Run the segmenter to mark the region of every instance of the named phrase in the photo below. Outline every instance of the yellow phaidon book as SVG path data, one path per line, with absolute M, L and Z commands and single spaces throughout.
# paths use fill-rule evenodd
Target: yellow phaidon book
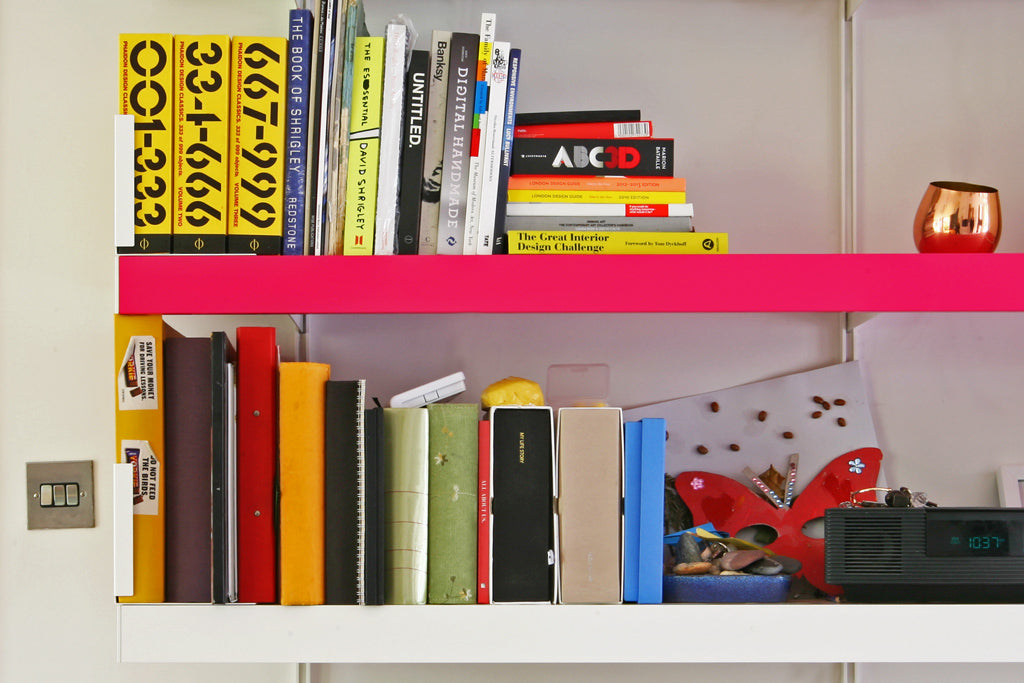
M 353 85 L 353 103 L 349 139 L 343 246 L 344 255 L 372 255 L 374 250 L 374 238 L 382 108 L 385 38 L 380 36 L 356 37 Z
M 133 246 L 118 248 L 121 253 L 167 253 L 171 251 L 173 205 L 173 173 L 172 156 L 173 134 L 173 42 L 171 34 L 121 34 L 119 38 L 120 63 L 119 86 L 119 113 L 134 116 L 134 154 L 135 192 L 134 213 L 135 237 Z
M 283 209 L 285 158 L 285 106 L 287 39 L 275 37 L 236 37 L 232 39 L 231 78 L 230 184 L 228 239 L 227 248 L 232 253 L 280 254 L 283 240 Z
M 133 464 L 133 566 L 134 594 L 117 598 L 122 602 L 164 602 L 165 555 L 164 435 L 163 344 L 166 337 L 177 334 L 163 322 L 160 315 L 114 315 L 114 356 L 116 399 L 115 431 L 118 463 Z
M 175 195 L 172 250 L 176 253 L 222 253 L 226 252 L 227 234 L 229 131 L 230 57 L 230 41 L 227 35 L 202 35 L 198 36 L 175 36 L 174 44 L 175 104 L 175 145 L 174 149 Z
M 509 254 L 728 254 L 728 233 L 675 232 L 605 231 L 510 230 L 508 234 Z

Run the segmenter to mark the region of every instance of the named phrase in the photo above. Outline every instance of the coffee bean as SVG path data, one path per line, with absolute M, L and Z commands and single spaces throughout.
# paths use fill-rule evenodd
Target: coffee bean
M 792 439 L 794 436 L 793 432 L 787 431 L 782 434 L 783 438 L 788 439 Z
M 758 420 L 762 422 L 766 420 L 767 416 L 767 412 L 763 410 L 758 413 Z
M 819 411 L 814 411 L 811 415 L 812 419 L 817 419 L 821 417 L 823 412 Z
M 734 443 L 729 445 L 730 450 L 734 451 L 738 451 L 740 450 L 740 446 Z
M 845 419 L 841 417 L 837 419 L 837 424 L 841 427 L 845 427 L 847 423 Z
M 706 455 L 709 451 L 709 450 L 706 446 L 702 445 L 698 445 L 696 449 L 698 453 L 702 455 Z
M 711 402 L 710 407 L 711 411 L 717 413 L 719 410 L 719 404 L 716 402 Z

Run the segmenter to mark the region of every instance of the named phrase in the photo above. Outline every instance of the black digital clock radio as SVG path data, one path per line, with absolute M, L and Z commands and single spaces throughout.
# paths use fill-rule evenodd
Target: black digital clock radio
M 854 507 L 827 509 L 825 515 L 825 578 L 828 583 L 842 587 L 846 599 L 852 602 L 945 602 L 949 603 L 1024 602 L 1024 508 L 957 508 L 927 507 L 919 508 Z

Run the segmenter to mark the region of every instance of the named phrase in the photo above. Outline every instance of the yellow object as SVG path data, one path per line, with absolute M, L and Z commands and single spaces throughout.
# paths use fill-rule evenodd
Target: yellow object
M 226 251 L 229 206 L 228 181 L 230 102 L 230 38 L 226 35 L 203 35 L 199 36 L 174 36 L 175 93 L 174 214 L 172 250 L 176 253 L 222 253 Z
M 481 397 L 482 408 L 488 409 L 494 406 L 505 405 L 526 405 L 541 406 L 545 405 L 543 394 L 539 384 L 530 380 L 517 377 L 507 377 L 488 386 L 484 391 Z
M 114 315 L 114 350 L 117 463 L 130 463 L 134 466 L 133 503 L 134 592 L 132 596 L 118 597 L 119 602 L 164 602 L 165 552 L 165 525 L 164 446 L 163 345 L 165 337 L 177 334 L 163 323 L 160 315 Z
M 574 203 L 653 204 L 661 204 L 686 203 L 686 191 L 606 190 L 564 189 L 509 189 L 508 194 L 508 202 L 551 202 Z
M 228 238 L 228 252 L 235 253 L 281 254 L 284 221 L 285 127 L 289 118 L 283 114 L 287 84 L 286 61 L 288 57 L 287 39 L 280 37 L 233 37 L 231 43 L 232 84 L 231 91 L 233 122 L 230 131 L 230 162 L 228 168 L 230 179 Z
M 173 203 L 172 192 L 174 173 L 171 155 L 173 135 L 173 43 L 171 34 L 120 34 L 120 113 L 135 116 L 135 245 L 122 251 L 144 253 L 167 253 L 171 251 Z
M 775 555 L 776 553 L 766 547 L 735 537 L 723 537 L 698 527 L 696 530 L 696 535 L 703 540 L 716 541 L 729 545 L 739 549 L 756 550 L 764 551 L 768 555 Z
M 385 38 L 381 36 L 356 37 L 355 46 L 354 84 L 352 113 L 348 141 L 348 165 L 343 234 L 345 255 L 372 255 L 374 250 L 374 237 L 378 172 L 380 157 L 380 128 L 382 120 L 382 104 Z
M 307 362 L 285 362 L 280 365 L 279 393 L 280 529 L 280 602 L 284 605 L 304 605 L 323 604 L 325 599 L 324 546 L 324 456 L 325 388 L 330 376 L 330 365 Z
M 509 254 L 728 254 L 728 238 L 727 233 L 624 231 L 609 231 L 591 230 L 587 231 L 557 230 L 509 230 L 508 235 Z

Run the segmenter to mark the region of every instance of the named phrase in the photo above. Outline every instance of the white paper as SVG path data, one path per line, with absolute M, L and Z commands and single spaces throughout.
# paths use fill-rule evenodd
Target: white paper
M 747 482 L 742 470 L 747 466 L 759 475 L 771 465 L 781 473 L 786 474 L 790 454 L 800 454 L 796 488 L 798 494 L 832 459 L 858 448 L 879 446 L 868 404 L 859 362 L 849 362 L 820 369 L 624 410 L 624 420 L 632 421 L 647 417 L 663 417 L 667 420 L 666 473 L 673 476 L 683 471 L 707 471 Z M 828 410 L 813 401 L 815 396 L 829 403 Z M 708 454 L 700 454 L 697 449 L 702 445 L 708 449 Z M 767 414 L 763 422 L 757 418 L 762 409 Z M 835 405 L 836 398 L 845 401 L 845 405 Z M 712 402 L 717 404 L 718 412 L 712 411 Z M 736 444 L 740 450 L 731 450 L 731 444 Z M 840 427 L 839 417 L 846 422 Z M 811 416 L 820 411 L 820 418 Z

